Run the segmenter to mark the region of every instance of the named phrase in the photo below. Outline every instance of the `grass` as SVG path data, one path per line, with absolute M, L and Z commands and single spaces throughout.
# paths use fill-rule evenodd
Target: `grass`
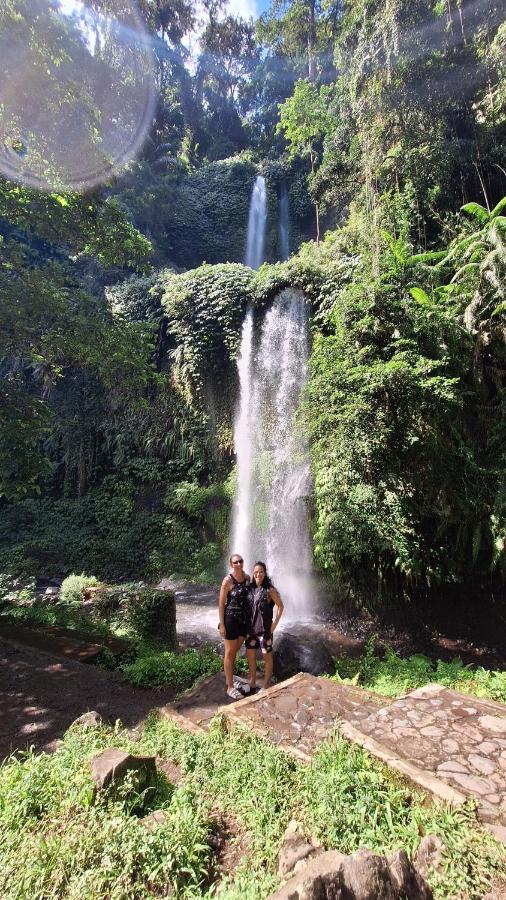
M 466 665 L 457 657 L 447 663 L 439 659 L 436 663 L 420 653 L 405 659 L 401 657 L 393 650 L 387 649 L 383 658 L 376 656 L 373 639 L 368 644 L 363 655 L 358 658 L 342 658 L 336 660 L 336 674 L 333 679 L 358 684 L 387 697 L 398 697 L 410 690 L 432 682 L 476 696 L 506 703 L 506 672 L 494 671 L 470 664 Z
M 383 854 L 403 845 L 412 854 L 423 833 L 438 833 L 447 847 L 442 872 L 431 877 L 435 898 L 463 897 L 474 900 L 483 896 L 505 859 L 500 846 L 478 825 L 471 803 L 456 811 L 439 803 L 427 808 L 422 797 L 396 780 L 382 765 L 336 734 L 320 748 L 309 766 L 294 761 L 267 742 L 240 728 L 227 732 L 217 718 L 207 734 L 190 734 L 152 713 L 138 742 L 133 743 L 119 728 L 70 729 L 54 754 L 29 755 L 7 761 L 0 769 L 0 896 L 5 900 L 72 898 L 83 900 L 131 900 L 171 895 L 188 900 L 214 897 L 216 889 L 212 852 L 208 841 L 218 809 L 234 817 L 248 851 L 232 877 L 221 881 L 217 895 L 224 900 L 264 900 L 279 884 L 275 866 L 286 826 L 293 816 L 326 847 L 349 853 L 364 845 Z M 152 753 L 179 763 L 184 778 L 176 788 L 160 774 L 154 791 L 140 795 L 132 781 L 119 796 L 106 795 L 94 800 L 88 760 L 106 746 L 119 746 L 134 753 Z M 145 830 L 138 816 L 154 808 L 165 809 L 167 820 L 153 831 Z
M 214 648 L 208 645 L 199 650 L 190 649 L 179 654 L 169 651 L 160 651 L 141 656 L 133 662 L 122 666 L 122 672 L 127 681 L 137 686 L 148 687 L 158 687 L 169 685 L 184 689 L 210 674 L 220 671 L 223 664 L 221 659 Z

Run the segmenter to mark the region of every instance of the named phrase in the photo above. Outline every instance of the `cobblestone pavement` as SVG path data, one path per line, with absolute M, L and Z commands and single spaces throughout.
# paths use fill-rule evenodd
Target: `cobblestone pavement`
M 326 738 L 335 727 L 339 718 L 358 723 L 385 707 L 385 700 L 361 689 L 305 674 L 299 674 L 259 695 L 235 703 L 221 710 L 229 719 L 247 721 L 257 732 L 266 734 L 273 743 L 292 751 L 297 755 L 309 758 L 319 743 Z
M 361 720 L 360 730 L 388 748 L 393 749 L 425 771 L 429 772 L 466 795 L 473 795 L 478 799 L 480 819 L 485 822 L 506 826 L 506 705 L 465 695 L 434 684 L 412 691 L 406 696 Z
M 468 794 L 477 798 L 480 819 L 493 827 L 497 836 L 506 841 L 506 706 L 459 693 L 434 684 L 413 691 L 398 700 L 390 701 L 358 688 L 307 675 L 298 675 L 262 694 L 241 701 L 221 710 L 231 721 L 242 721 L 286 750 L 302 758 L 309 758 L 319 742 L 325 739 L 337 723 L 345 736 L 355 741 L 424 788 L 441 797 L 461 803 Z

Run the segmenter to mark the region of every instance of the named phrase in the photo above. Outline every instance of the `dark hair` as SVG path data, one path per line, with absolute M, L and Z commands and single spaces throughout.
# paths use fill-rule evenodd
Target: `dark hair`
M 260 566 L 264 569 L 265 576 L 263 584 L 267 589 L 273 586 L 272 582 L 268 575 L 267 576 L 267 571 L 265 563 L 261 561 L 256 561 L 253 567 L 253 571 L 256 566 Z M 253 573 L 252 576 L 252 584 L 257 586 Z

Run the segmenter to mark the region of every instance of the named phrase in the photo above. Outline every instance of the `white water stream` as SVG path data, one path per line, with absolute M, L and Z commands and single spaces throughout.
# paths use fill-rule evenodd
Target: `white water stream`
M 231 552 L 243 554 L 246 571 L 250 571 L 257 560 L 264 561 L 285 602 L 286 618 L 309 618 L 314 608 L 314 592 L 311 575 L 311 546 L 309 533 L 307 501 L 311 487 L 309 453 L 307 441 L 297 416 L 302 391 L 306 382 L 309 341 L 305 299 L 301 291 L 288 288 L 280 293 L 262 320 L 249 309 L 244 320 L 238 367 L 240 386 L 240 404 L 234 427 L 234 441 L 238 470 L 238 485 L 231 538 Z M 263 260 L 266 217 L 265 180 L 258 176 L 253 190 L 249 219 L 246 263 L 257 268 Z

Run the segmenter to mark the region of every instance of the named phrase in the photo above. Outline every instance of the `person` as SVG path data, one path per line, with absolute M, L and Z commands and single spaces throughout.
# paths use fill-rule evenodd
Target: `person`
M 219 600 L 219 630 L 224 640 L 225 647 L 224 658 L 224 670 L 226 682 L 226 692 L 228 697 L 233 700 L 241 699 L 243 695 L 239 690 L 233 679 L 236 656 L 245 639 L 247 632 L 247 621 L 250 579 L 244 571 L 244 562 L 239 553 L 231 554 L 230 561 L 232 572 L 224 578 L 220 589 Z
M 253 577 L 249 590 L 248 633 L 245 642 L 249 673 L 249 693 L 256 690 L 256 660 L 257 650 L 261 650 L 264 663 L 264 690 L 269 687 L 273 669 L 273 633 L 277 626 L 283 612 L 284 606 L 279 593 L 268 576 L 265 564 L 260 561 L 254 564 Z M 277 611 L 273 622 L 274 607 Z

